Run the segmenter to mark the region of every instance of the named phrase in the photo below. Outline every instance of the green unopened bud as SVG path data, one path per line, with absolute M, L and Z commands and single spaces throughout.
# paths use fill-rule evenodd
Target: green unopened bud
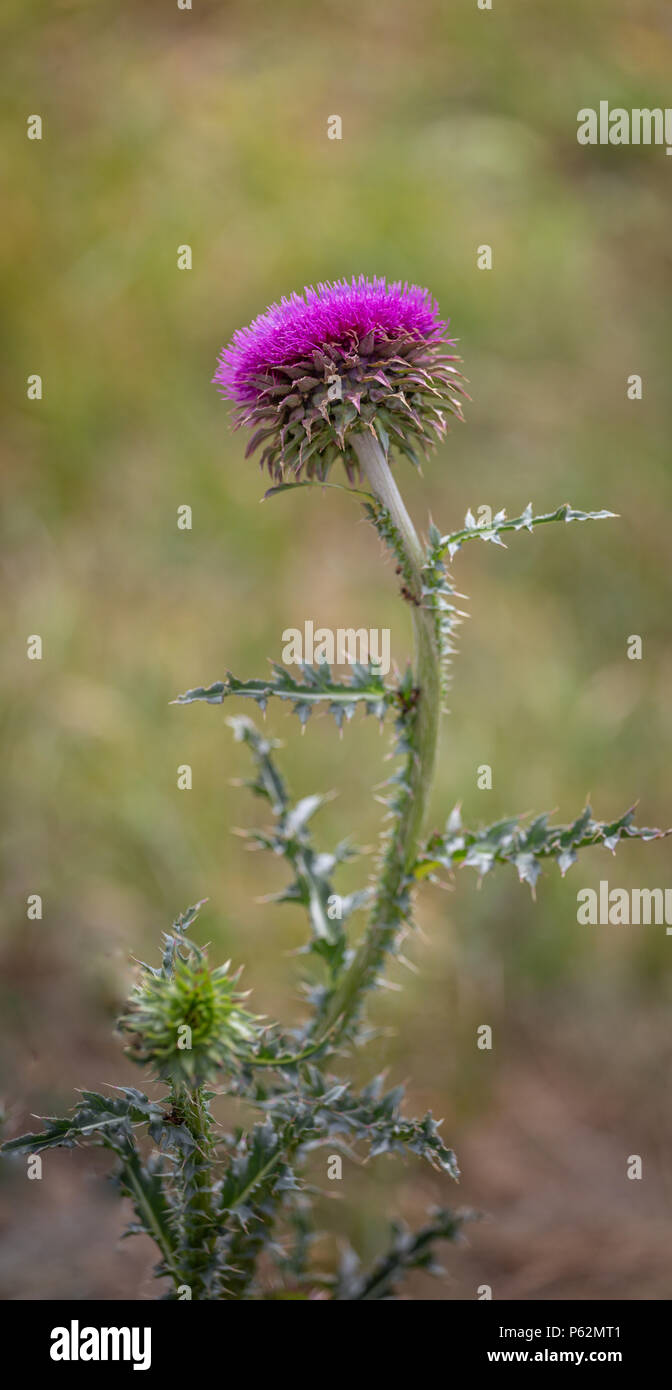
M 240 972 L 229 976 L 229 962 L 215 969 L 209 967 L 206 956 L 194 943 L 183 939 L 169 971 L 143 966 L 143 976 L 131 993 L 126 1012 L 119 1020 L 119 1027 L 132 1038 L 125 1052 L 135 1061 L 152 1067 L 160 1079 L 193 1087 L 215 1079 L 219 1070 L 235 1071 L 260 1033 L 260 1020 L 246 1011 L 242 1004 L 247 995 L 236 990 Z

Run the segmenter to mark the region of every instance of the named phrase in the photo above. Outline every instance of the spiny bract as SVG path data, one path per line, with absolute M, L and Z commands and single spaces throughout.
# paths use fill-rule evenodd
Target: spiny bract
M 263 445 L 261 461 L 276 482 L 305 475 L 325 481 L 332 463 L 341 456 L 351 482 L 358 473 L 358 462 L 350 440 L 354 431 L 373 430 L 386 451 L 392 446 L 418 464 L 418 452 L 426 453 L 446 431 L 446 412 L 462 419 L 460 396 L 465 394 L 452 342 L 431 293 L 417 286 L 360 276 L 349 282 L 321 283 L 272 305 L 248 327 L 238 330 L 220 356 L 214 382 L 236 405 L 235 425 L 254 429 L 245 456 Z

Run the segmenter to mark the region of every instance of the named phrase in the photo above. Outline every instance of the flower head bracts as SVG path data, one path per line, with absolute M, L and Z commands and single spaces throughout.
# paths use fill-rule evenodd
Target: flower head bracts
M 126 1051 L 137 1062 L 151 1066 L 159 1077 L 174 1084 L 199 1085 L 214 1080 L 219 1069 L 235 1070 L 258 1036 L 258 1020 L 241 1006 L 245 995 L 235 989 L 239 975 L 228 975 L 229 963 L 211 970 L 204 952 L 189 940 L 182 937 L 169 970 L 143 966 L 142 978 L 134 988 L 125 1013 L 118 1026 L 132 1038 Z
M 350 441 L 353 432 L 374 429 L 385 450 L 394 447 L 417 464 L 419 453 L 426 453 L 446 432 L 446 413 L 462 418 L 460 396 L 465 394 L 445 322 L 441 321 L 436 303 L 425 289 L 361 276 L 350 281 L 320 284 L 273 305 L 247 328 L 239 330 L 221 354 L 214 382 L 237 405 L 236 424 L 254 429 L 247 451 L 248 456 L 263 444 L 261 463 L 278 482 L 289 473 L 325 480 L 334 461 L 341 456 L 351 482 L 360 467 Z

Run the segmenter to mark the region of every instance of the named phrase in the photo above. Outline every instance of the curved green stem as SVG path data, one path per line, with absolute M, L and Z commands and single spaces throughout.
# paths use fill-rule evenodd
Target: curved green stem
M 383 860 L 369 924 L 351 963 L 329 999 L 321 1023 L 322 1029 L 343 1031 L 358 1012 L 363 993 L 374 981 L 406 915 L 407 876 L 414 861 L 432 785 L 438 747 L 441 701 L 440 653 L 434 613 L 422 604 L 422 572 L 424 553 L 380 444 L 372 433 L 362 433 L 351 436 L 362 470 L 375 496 L 385 508 L 400 538 L 412 607 L 414 633 L 416 705 L 411 726 L 411 744 L 405 781 L 395 807 L 395 823 Z
M 277 1068 L 296 1065 L 318 1053 L 336 1030 L 336 1022 L 322 1033 L 318 1040 L 298 1053 L 274 1056 L 261 1054 L 249 1056 L 245 1058 L 246 1065 L 253 1068 L 262 1067 L 273 1067 Z

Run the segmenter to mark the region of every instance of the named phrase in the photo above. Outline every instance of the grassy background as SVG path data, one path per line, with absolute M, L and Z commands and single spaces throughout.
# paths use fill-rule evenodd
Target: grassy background
M 10 192 L 0 228 L 6 325 L 3 537 L 4 907 L 1 998 L 3 1079 L 10 1131 L 69 1104 L 73 1087 L 137 1078 L 120 1056 L 111 1028 L 132 977 L 131 951 L 146 958 L 176 911 L 207 895 L 201 938 L 241 962 L 258 1011 L 297 1018 L 296 960 L 304 925 L 291 910 L 254 901 L 284 881 L 278 865 L 245 854 L 229 827 L 255 822 L 249 795 L 229 784 L 248 770 L 218 708 L 169 706 L 177 692 L 225 674 L 261 674 L 288 626 L 390 626 L 397 660 L 407 657 L 411 634 L 389 564 L 348 496 L 308 492 L 259 505 L 262 483 L 210 382 L 219 346 L 270 301 L 306 283 L 364 272 L 430 285 L 460 342 L 473 403 L 420 478 L 406 476 L 408 499 L 421 525 L 429 510 L 443 530 L 459 526 L 467 507 L 611 507 L 622 519 L 513 537 L 507 552 L 473 544 L 453 565 L 473 617 L 462 630 L 433 812 L 437 824 L 458 798 L 472 822 L 533 808 L 572 818 L 589 790 L 598 816 L 618 814 L 638 796 L 644 824 L 669 824 L 670 681 L 670 163 L 663 148 L 579 147 L 575 115 L 582 106 L 664 106 L 669 97 L 672 22 L 663 1 L 550 0 L 404 4 L 195 0 L 192 13 L 166 1 L 7 0 L 3 22 L 11 68 L 5 84 L 4 171 Z M 467 870 L 448 897 L 430 889 L 419 912 L 426 939 L 409 945 L 419 973 L 395 972 L 404 992 L 375 1000 L 374 1017 L 397 1030 L 357 1061 L 362 1076 L 383 1065 L 410 1081 L 410 1105 L 441 1113 L 466 1175 L 457 1194 L 417 1167 L 385 1162 L 346 1172 L 338 1201 L 324 1199 L 323 1225 L 374 1255 L 393 1208 L 418 1221 L 431 1201 L 467 1201 L 490 1214 L 463 1252 L 449 1253 L 447 1287 L 417 1279 L 414 1296 L 472 1298 L 483 1281 L 501 1298 L 669 1298 L 669 1026 L 671 945 L 663 928 L 578 927 L 575 894 L 582 885 L 663 886 L 670 880 L 668 844 L 589 852 L 563 883 L 554 869 L 540 882 L 537 904 L 504 869 L 478 890 Z M 0 1279 L 3 1297 L 151 1297 L 151 1252 L 138 1242 L 114 1246 L 122 1218 L 90 1155 L 52 1155 L 39 1184 L 3 1167 L 5 1243 Z M 371 795 L 387 744 L 361 719 L 339 740 L 330 721 L 313 719 L 304 737 L 284 711 L 268 713 L 270 732 L 292 741 L 285 758 L 296 794 L 338 787 L 319 824 L 324 841 L 376 842 L 381 810 Z M 626 1181 L 628 1154 L 644 1156 L 644 1182 Z M 492 1023 L 494 1051 L 476 1050 L 476 1026 Z M 25 898 L 43 895 L 44 920 L 26 921 Z M 26 376 L 43 375 L 44 400 L 26 400 Z M 42 114 L 44 140 L 26 140 L 26 117 Z M 43 661 L 26 660 L 26 636 L 43 636 Z M 191 763 L 194 790 L 177 791 L 176 768 Z M 476 790 L 476 767 L 492 764 L 493 790 Z M 625 659 L 629 634 L 643 636 L 643 661 Z M 629 374 L 643 375 L 643 401 L 626 399 Z M 177 506 L 193 506 L 193 531 L 176 529 Z M 493 271 L 475 268 L 480 244 L 493 246 Z M 327 140 L 327 117 L 342 116 L 343 141 Z M 177 270 L 177 246 L 192 246 L 193 270 Z

